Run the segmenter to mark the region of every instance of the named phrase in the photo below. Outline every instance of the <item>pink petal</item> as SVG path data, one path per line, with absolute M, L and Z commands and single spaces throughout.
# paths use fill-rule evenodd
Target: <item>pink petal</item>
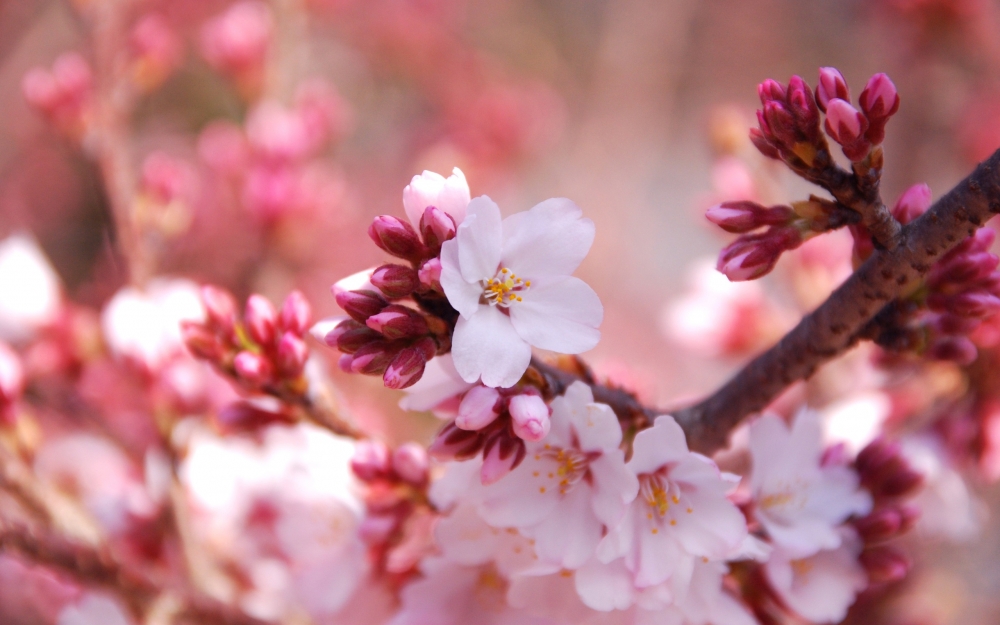
M 519 335 L 530 344 L 539 348 L 569 354 L 578 354 L 589 350 L 596 346 L 600 338 L 599 326 L 603 318 L 603 307 L 597 294 L 583 281 L 573 276 L 551 282 L 534 283 L 523 295 L 523 301 L 518 301 L 510 306 L 510 318 Z
M 501 255 L 502 229 L 500 211 L 497 205 L 487 196 L 481 196 L 474 199 L 469 203 L 467 217 L 457 231 L 458 257 L 462 275 L 468 283 L 476 283 L 483 279 L 492 278 L 498 270 Z
M 669 463 L 678 462 L 689 454 L 684 433 L 671 415 L 665 415 L 657 418 L 653 427 L 642 431 L 636 435 L 633 446 L 633 455 L 629 462 L 629 468 L 636 474 L 646 474 L 653 473 L 661 467 Z
M 508 317 L 502 314 L 498 308 L 483 305 L 475 314 L 468 318 L 460 317 L 456 325 L 453 338 L 452 355 L 456 370 L 465 381 L 472 383 L 481 378 L 484 385 L 494 387 L 509 387 L 517 383 L 528 367 L 531 356 L 531 348 L 515 331 Z
M 483 290 L 481 284 L 477 281 L 468 281 L 463 276 L 459 259 L 459 243 L 455 238 L 442 244 L 440 283 L 451 305 L 465 318 L 469 318 L 478 310 Z
M 548 276 L 571 275 L 589 251 L 595 237 L 595 227 L 592 221 L 582 217 L 582 211 L 571 201 L 565 198 L 552 198 L 541 203 L 524 213 L 519 213 L 506 219 L 503 224 L 504 234 L 502 262 L 516 274 L 532 278 Z

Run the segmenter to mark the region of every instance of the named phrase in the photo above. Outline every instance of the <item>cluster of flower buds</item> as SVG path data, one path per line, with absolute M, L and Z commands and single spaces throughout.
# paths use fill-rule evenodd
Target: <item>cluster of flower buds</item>
M 183 44 L 178 34 L 167 18 L 158 13 L 149 13 L 139 19 L 133 27 L 129 39 L 129 45 L 132 56 L 131 66 L 134 82 L 142 90 L 149 91 L 163 84 L 183 60 Z
M 475 457 L 482 451 L 484 460 L 481 472 L 481 481 L 485 484 L 494 483 L 519 465 L 524 459 L 526 452 L 525 441 L 534 442 L 543 439 L 550 429 L 551 410 L 537 390 L 531 387 L 519 390 L 474 386 L 462 398 L 456 419 L 442 429 L 428 450 L 431 455 L 440 460 L 461 460 Z
M 864 159 L 873 147 L 881 144 L 885 136 L 885 126 L 891 116 L 897 112 L 900 100 L 894 84 L 884 73 L 875 74 L 868 82 L 859 99 L 860 112 L 850 102 L 850 93 L 845 79 L 837 69 L 828 67 L 820 69 L 820 80 L 816 90 L 817 103 L 826 114 L 824 126 L 827 135 L 842 147 L 845 155 L 854 163 Z
M 232 77 L 245 96 L 252 96 L 258 91 L 262 83 L 266 58 L 273 37 L 274 19 L 269 5 L 259 0 L 245 0 L 233 4 L 222 13 L 206 22 L 201 33 L 201 46 L 204 57 L 215 69 Z
M 248 298 L 242 321 L 236 317 L 236 301 L 229 293 L 217 287 L 206 285 L 200 291 L 206 314 L 205 322 L 183 322 L 182 329 L 185 344 L 194 355 L 208 361 L 240 382 L 242 386 L 254 391 L 300 393 L 305 391 L 303 373 L 309 354 L 309 349 L 303 338 L 310 326 L 311 308 L 304 296 L 296 290 L 287 296 L 280 312 L 263 296 L 254 294 Z
M 897 581 L 906 576 L 910 567 L 910 561 L 901 549 L 886 543 L 912 529 L 919 516 L 919 509 L 904 503 L 920 489 L 924 481 L 923 475 L 911 467 L 903 456 L 899 445 L 883 438 L 878 438 L 865 447 L 856 457 L 855 466 L 863 485 L 872 495 L 873 509 L 867 516 L 854 520 L 853 524 L 865 546 L 858 559 L 864 567 L 872 584 L 882 584 Z
M 79 53 L 69 52 L 57 58 L 50 70 L 43 68 L 34 68 L 25 75 L 21 84 L 23 95 L 29 104 L 40 111 L 59 131 L 76 140 L 82 139 L 87 129 L 92 97 L 92 73 L 89 65 Z
M 5 343 L 0 342 L 0 425 L 12 423 L 15 417 L 14 406 L 22 394 L 24 386 L 24 373 L 20 358 L 16 352 Z

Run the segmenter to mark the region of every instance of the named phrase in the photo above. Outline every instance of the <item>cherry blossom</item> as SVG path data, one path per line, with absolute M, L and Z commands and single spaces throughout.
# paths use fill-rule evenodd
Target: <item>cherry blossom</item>
M 56 621 L 56 625 L 130 625 L 133 621 L 119 604 L 102 595 L 91 593 L 87 593 L 78 601 L 65 607 L 60 613 Z
M 469 383 L 464 381 L 455 369 L 454 363 L 450 354 L 445 354 L 428 361 L 421 379 L 413 385 L 403 390 L 406 395 L 399 402 L 400 407 L 406 410 L 419 411 L 432 410 L 437 414 L 454 416 L 453 411 L 457 410 L 459 405 L 457 401 L 453 402 L 448 401 L 458 398 L 473 386 Z
M 641 588 L 661 583 L 671 577 L 685 557 L 723 559 L 738 549 L 747 535 L 746 523 L 740 510 L 727 499 L 727 493 L 738 479 L 721 473 L 712 461 L 706 457 L 689 451 L 683 431 L 670 415 L 658 417 L 653 427 L 637 434 L 628 468 L 639 477 L 639 495 L 630 505 L 621 523 L 612 529 L 602 541 L 597 551 L 599 559 L 605 562 L 624 556 L 626 568 L 634 573 L 636 585 Z
M 551 430 L 542 441 L 527 444 L 527 453 L 524 461 L 504 478 L 486 488 L 480 510 L 484 519 L 495 527 L 516 527 L 533 540 L 539 557 L 569 569 L 579 567 L 592 555 L 606 528 L 615 526 L 639 490 L 638 480 L 625 466 L 623 453 L 619 448 L 623 435 L 617 418 L 609 406 L 593 402 L 592 390 L 580 381 L 569 387 L 564 395 L 552 401 Z
M 408 218 L 414 227 L 419 231 L 422 218 L 426 209 L 433 206 L 451 216 L 458 225 L 464 221 L 471 196 L 468 184 L 462 171 L 455 166 L 452 174 L 447 178 L 435 172 L 425 171 L 420 175 L 414 176 L 403 192 L 404 209 Z
M 756 621 L 744 605 L 723 589 L 723 576 L 728 568 L 722 562 L 707 562 L 696 558 L 693 564 L 691 575 L 687 582 L 667 582 L 672 588 L 672 601 L 661 608 L 657 608 L 639 603 L 634 609 L 633 625 L 756 625 Z
M 755 504 L 755 517 L 764 527 L 774 543 L 801 557 L 808 556 L 822 549 L 834 549 L 842 543 L 838 526 L 850 516 L 867 514 L 872 508 L 871 496 L 860 488 L 857 474 L 845 465 L 821 466 L 822 446 L 822 431 L 816 413 L 803 409 L 797 416 L 790 430 L 778 416 L 767 414 L 751 424 L 749 445 L 753 464 L 750 480 L 750 486 Z
M 469 202 L 466 220 L 459 227 L 455 238 L 443 243 L 441 259 L 441 284 L 450 303 L 461 315 L 454 331 L 452 351 L 456 368 L 465 381 L 474 382 L 481 378 L 484 385 L 508 387 L 517 382 L 529 364 L 532 346 L 562 353 L 576 354 L 592 349 L 600 338 L 599 326 L 603 317 L 603 307 L 596 293 L 583 281 L 570 275 L 585 257 L 594 240 L 594 226 L 571 201 L 560 198 L 547 200 L 526 211 L 501 220 L 499 208 L 489 197 L 481 196 Z
M 0 241 L 0 339 L 15 343 L 31 338 L 39 329 L 55 321 L 61 307 L 61 288 L 58 276 L 34 239 L 25 234 L 16 234 Z
M 978 535 L 986 517 L 985 504 L 974 496 L 947 456 L 946 451 L 938 440 L 926 435 L 905 437 L 900 442 L 903 456 L 910 465 L 924 477 L 923 486 L 911 502 L 920 509 L 921 514 L 916 526 L 917 530 L 927 535 L 942 537 L 955 542 L 969 541 Z

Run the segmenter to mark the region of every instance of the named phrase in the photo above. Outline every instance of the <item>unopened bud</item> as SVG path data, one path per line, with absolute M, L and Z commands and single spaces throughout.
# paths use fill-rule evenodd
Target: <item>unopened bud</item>
M 399 352 L 403 347 L 384 341 L 378 341 L 369 343 L 358 349 L 353 355 L 351 362 L 351 372 L 369 375 L 382 375 Z
M 849 159 L 856 162 L 862 160 L 868 153 L 870 145 L 863 135 L 869 123 L 863 114 L 858 111 L 848 102 L 835 97 L 827 103 L 827 115 L 824 126 L 827 133 L 832 139 L 843 147 L 844 153 Z
M 526 449 L 524 443 L 520 438 L 509 436 L 504 430 L 492 436 L 484 445 L 483 454 L 483 464 L 481 468 L 481 481 L 483 485 L 493 484 L 508 474 L 522 462 L 526 454 Z
M 509 404 L 509 410 L 512 420 L 514 434 L 526 441 L 533 442 L 541 440 L 548 434 L 550 427 L 550 416 L 551 410 L 540 396 L 532 394 L 522 394 L 511 398 Z
M 439 249 L 442 243 L 454 237 L 457 229 L 455 222 L 451 215 L 433 206 L 428 206 L 421 217 L 420 222 L 420 231 L 425 245 L 432 251 Z
M 927 277 L 927 284 L 932 290 L 947 285 L 968 285 L 984 279 L 993 273 L 1000 261 L 997 256 L 986 252 L 980 252 L 956 256 L 944 259 L 933 267 Z
M 819 82 L 817 86 L 815 95 L 818 106 L 824 112 L 826 112 L 828 102 L 833 99 L 840 99 L 846 101 L 850 101 L 850 94 L 846 81 L 840 71 L 831 67 L 824 67 L 819 69 Z
M 233 363 L 234 367 L 238 376 L 242 379 L 255 385 L 262 385 L 270 381 L 272 374 L 272 368 L 269 362 L 261 356 L 252 352 L 246 351 L 242 351 L 235 356 Z
M 304 368 L 309 355 L 309 351 L 308 347 L 301 337 L 290 331 L 284 333 L 278 345 L 277 358 L 277 363 L 280 370 L 284 375 L 294 378 L 300 375 Z
M 819 111 L 812 92 L 807 83 L 800 76 L 794 76 L 789 80 L 787 100 L 788 105 L 797 122 L 797 129 L 810 140 L 819 139 Z
M 365 345 L 372 342 L 384 340 L 381 335 L 360 322 L 351 319 L 343 321 L 324 337 L 324 342 L 346 354 L 352 354 Z
M 911 566 L 907 557 L 898 549 L 888 546 L 879 546 L 866 549 L 859 557 L 860 562 L 867 572 L 870 582 L 874 584 L 889 583 L 901 580 L 906 576 Z
M 932 202 L 932 194 L 928 185 L 924 183 L 920 183 L 911 187 L 904 192 L 891 211 L 894 217 L 902 224 L 908 224 L 920 216 L 928 210 Z
M 750 129 L 750 139 L 754 146 L 766 157 L 774 159 L 780 159 L 780 151 L 776 145 L 768 138 L 762 130 L 758 129 Z
M 449 423 L 438 434 L 428 450 L 430 456 L 442 461 L 453 460 L 465 460 L 476 456 L 482 448 L 484 443 L 484 437 L 477 431 L 469 431 L 458 428 L 455 423 Z
M 798 139 L 799 134 L 795 117 L 782 102 L 776 101 L 769 101 L 764 106 L 763 111 L 763 115 L 771 135 L 786 146 L 793 146 Z
M 407 223 L 395 217 L 384 215 L 375 218 L 369 229 L 368 234 L 379 247 L 388 253 L 407 260 L 414 260 L 420 257 L 423 251 L 423 246 L 416 231 Z
M 399 305 L 389 305 L 378 313 L 369 317 L 365 323 L 371 329 L 381 333 L 385 338 L 392 340 L 422 336 L 428 334 L 428 326 L 426 320 L 422 314 L 410 308 Z
M 427 360 L 423 349 L 415 346 L 411 346 L 403 349 L 395 356 L 383 375 L 383 381 L 385 386 L 390 389 L 399 390 L 412 386 L 422 377 Z
M 952 314 L 946 313 L 940 315 L 932 321 L 931 326 L 936 332 L 946 335 L 968 335 L 975 331 L 982 323 L 980 319 L 973 318 Z
M 899 510 L 893 507 L 888 507 L 873 512 L 867 516 L 855 521 L 855 527 L 864 541 L 868 543 L 880 542 L 896 536 L 902 528 L 903 518 Z
M 392 456 L 392 467 L 394 472 L 405 481 L 415 486 L 421 486 L 427 482 L 429 465 L 427 453 L 422 446 L 412 442 L 403 444 L 394 450 Z
M 276 339 L 277 311 L 268 299 L 258 294 L 253 294 L 247 300 L 244 317 L 248 333 L 255 342 L 263 346 L 271 346 Z
M 744 235 L 722 250 L 716 268 L 733 282 L 756 279 L 771 272 L 782 252 L 796 248 L 802 242 L 801 235 L 797 229 L 775 227 L 762 234 L 756 235 Z
M 726 202 L 709 208 L 706 212 L 706 218 L 728 232 L 737 233 L 746 233 L 764 226 L 773 225 L 787 225 L 795 216 L 795 212 L 788 206 L 778 206 L 767 208 L 751 201 L 737 201 L 735 202 Z
M 290 293 L 286 298 L 283 304 L 281 312 L 281 323 L 282 327 L 285 331 L 292 332 L 300 337 L 304 335 L 309 328 L 312 316 L 312 309 L 306 297 L 299 291 L 295 290 Z
M 351 459 L 350 464 L 353 473 L 360 479 L 367 482 L 387 477 L 391 468 L 390 453 L 386 444 L 380 440 L 369 439 L 360 441 L 356 444 L 354 454 Z
M 338 305 L 354 319 L 363 323 L 370 317 L 378 313 L 390 304 L 383 297 L 374 291 L 368 290 L 359 290 L 357 291 L 344 291 L 336 294 L 335 298 Z
M 206 312 L 207 321 L 210 326 L 227 336 L 232 332 L 235 323 L 236 313 L 236 302 L 232 295 L 224 289 L 211 285 L 203 285 L 200 290 L 201 300 Z
M 427 288 L 441 290 L 440 281 L 442 267 L 440 258 L 436 257 L 424 262 L 418 273 L 420 283 Z
M 217 336 L 200 323 L 189 321 L 181 321 L 181 335 L 186 347 L 195 357 L 212 362 L 217 362 L 222 358 L 223 348 Z
M 758 85 L 758 93 L 762 106 L 767 104 L 770 101 L 785 101 L 786 97 L 786 89 L 782 84 L 772 79 L 767 79 Z
M 884 138 L 884 131 L 885 125 L 889 118 L 898 111 L 900 100 L 896 87 L 886 74 L 880 73 L 873 76 L 869 81 L 859 97 L 859 103 L 862 111 L 871 123 L 867 137 L 870 142 L 876 145 L 881 144 Z
M 494 421 L 499 414 L 499 392 L 494 388 L 482 386 L 475 386 L 467 392 L 459 406 L 458 415 L 455 420 L 455 425 L 460 429 L 473 431 L 480 430 Z
M 945 311 L 968 318 L 988 318 L 1000 310 L 1000 298 L 992 294 L 980 291 L 972 291 L 949 296 L 938 294 L 934 294 L 928 297 L 928 305 L 932 310 Z
M 371 283 L 389 299 L 398 299 L 408 296 L 420 286 L 420 280 L 416 271 L 409 267 L 393 264 L 388 264 L 378 267 L 371 276 Z

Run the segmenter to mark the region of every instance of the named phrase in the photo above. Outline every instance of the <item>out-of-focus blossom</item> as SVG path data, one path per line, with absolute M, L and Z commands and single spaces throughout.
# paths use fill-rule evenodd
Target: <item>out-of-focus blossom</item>
M 268 4 L 259 0 L 245 0 L 231 5 L 222 13 L 205 23 L 201 33 L 201 48 L 206 59 L 218 70 L 233 75 L 245 90 L 252 91 L 260 77 L 273 34 L 273 16 Z
M 892 408 L 891 401 L 886 394 L 879 392 L 859 393 L 825 407 L 820 413 L 824 439 L 827 444 L 845 443 L 848 453 L 855 455 L 879 436 Z
M 24 371 L 18 354 L 4 343 L 0 341 L 0 423 L 4 423 L 7 419 L 10 406 L 19 399 L 24 387 Z
M 173 25 L 162 15 L 157 13 L 150 13 L 140 18 L 130 33 L 129 43 L 133 57 L 132 64 L 133 78 L 142 89 L 151 90 L 162 84 L 183 60 L 183 44 Z
M 919 532 L 932 536 L 937 536 L 953 541 L 968 541 L 978 536 L 986 515 L 985 505 L 971 493 L 960 473 L 952 466 L 940 442 L 926 435 L 905 437 L 901 442 L 901 450 L 908 463 L 924 477 L 924 484 L 911 501 L 922 512 L 916 526 Z
M 36 242 L 29 235 L 15 234 L 0 242 L 0 339 L 13 343 L 23 342 L 34 336 L 37 331 L 54 322 L 59 315 L 62 305 L 61 288 L 59 278 Z
M 796 417 L 790 429 L 776 415 L 766 414 L 750 425 L 750 449 L 753 465 L 749 482 L 755 506 L 754 516 L 762 525 L 774 543 L 797 557 L 809 556 L 822 549 L 836 549 L 841 543 L 840 524 L 852 515 L 866 514 L 872 507 L 871 495 L 859 488 L 859 476 L 848 467 L 835 464 L 823 466 L 822 430 L 816 413 L 804 409 Z
M 23 95 L 27 101 L 49 119 L 58 130 L 75 140 L 83 139 L 89 122 L 92 92 L 92 75 L 89 63 L 77 52 L 67 52 L 57 58 L 50 70 L 42 68 L 33 68 L 23 77 L 21 85 Z
M 456 225 L 460 225 L 464 220 L 471 197 L 468 184 L 462 171 L 456 167 L 448 178 L 434 172 L 428 171 L 413 177 L 409 185 L 403 189 L 403 203 L 406 214 L 414 228 L 419 229 L 426 209 L 432 206 L 452 216 Z
M 132 625 L 133 621 L 119 604 L 104 596 L 92 593 L 86 593 L 80 600 L 63 608 L 56 621 L 56 625 Z
M 488 386 L 508 387 L 516 383 L 527 368 L 533 346 L 563 353 L 579 353 L 593 348 L 599 340 L 603 308 L 595 292 L 583 281 L 570 275 L 584 258 L 593 242 L 594 226 L 571 201 L 563 199 L 548 200 L 523 213 L 518 213 L 502 221 L 498 205 L 483 195 L 469 203 L 468 213 L 455 238 L 443 244 L 441 282 L 449 301 L 461 315 L 454 332 L 452 351 L 456 369 L 467 382 L 481 379 Z

